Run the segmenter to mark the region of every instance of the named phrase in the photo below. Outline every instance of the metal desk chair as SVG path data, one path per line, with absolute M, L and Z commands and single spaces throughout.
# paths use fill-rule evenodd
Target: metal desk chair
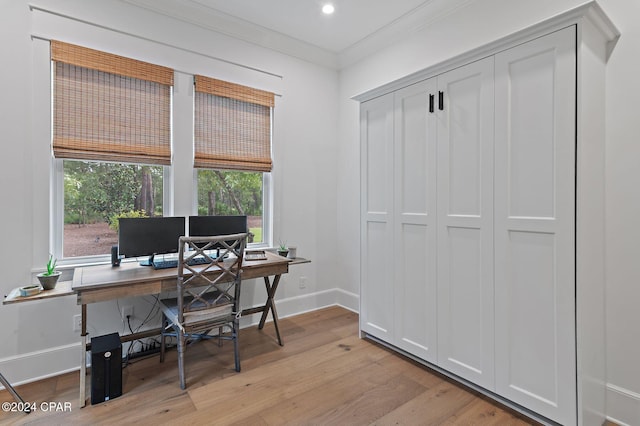
M 234 341 L 235 371 L 240 371 L 239 347 L 238 342 L 239 320 L 241 310 L 239 305 L 242 265 L 247 233 L 206 237 L 180 237 L 179 245 L 177 294 L 175 298 L 161 299 L 160 304 L 163 314 L 163 329 L 161 339 L 161 349 L 160 362 L 164 361 L 166 335 L 177 336 L 180 387 L 185 390 L 186 384 L 184 369 L 185 351 L 188 340 L 218 338 L 221 344 L 222 339 Z M 209 335 L 210 331 L 218 328 L 218 336 Z M 223 334 L 225 326 L 231 331 L 229 335 Z M 174 332 L 166 332 L 171 327 Z

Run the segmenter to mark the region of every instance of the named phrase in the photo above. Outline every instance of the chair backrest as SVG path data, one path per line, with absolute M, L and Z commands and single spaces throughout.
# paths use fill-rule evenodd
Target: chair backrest
M 221 315 L 238 312 L 242 266 L 244 251 L 248 233 L 237 234 L 203 237 L 179 237 L 179 246 L 177 295 L 179 322 L 184 323 L 186 317 L 196 318 L 205 311 L 219 310 Z

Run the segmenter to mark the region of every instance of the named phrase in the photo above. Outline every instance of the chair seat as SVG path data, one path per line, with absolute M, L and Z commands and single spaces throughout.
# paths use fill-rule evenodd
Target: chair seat
M 191 311 L 183 313 L 185 326 L 193 326 L 205 322 L 209 324 L 217 319 L 220 323 L 224 323 L 233 320 L 233 303 L 227 300 L 212 307 L 208 307 L 202 302 L 198 300 L 191 306 Z M 179 324 L 178 315 L 179 310 L 177 298 L 160 299 L 160 305 L 163 312 L 169 321 L 174 324 Z M 193 302 L 193 297 L 185 297 L 184 302 L 186 304 Z

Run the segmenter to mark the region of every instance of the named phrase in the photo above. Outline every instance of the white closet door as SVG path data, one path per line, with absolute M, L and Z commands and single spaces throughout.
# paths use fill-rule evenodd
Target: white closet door
M 436 147 L 435 102 L 434 98 L 434 112 L 429 111 L 429 97 L 435 94 L 435 78 L 424 82 L 415 84 L 395 92 L 395 188 L 394 243 L 395 281 L 396 345 L 410 353 L 431 362 L 436 363 L 436 304 Z
M 494 372 L 493 353 L 494 349 L 493 234 L 493 151 L 494 107 L 493 58 L 487 58 L 438 76 L 438 90 L 443 92 L 444 108 L 438 112 L 438 324 L 438 365 L 466 379 L 492 390 L 494 386 Z
M 562 424 L 576 424 L 575 255 L 574 239 L 575 216 L 575 84 L 576 66 L 575 27 L 570 27 L 496 55 L 496 170 L 495 174 L 496 332 L 496 392 Z
M 361 241 L 361 302 L 360 321 L 362 330 L 388 342 L 394 343 L 394 293 L 393 266 L 394 252 L 393 229 L 393 115 L 394 97 L 392 93 L 361 104 L 361 180 L 362 184 L 361 199 L 362 218 Z

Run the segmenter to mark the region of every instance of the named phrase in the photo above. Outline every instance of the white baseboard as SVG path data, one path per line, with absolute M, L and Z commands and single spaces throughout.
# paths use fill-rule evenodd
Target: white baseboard
M 10 383 L 12 387 L 78 370 L 80 369 L 80 350 L 81 342 L 66 345 L 6 358 L 0 360 L 0 371 Z M 5 389 L 1 385 L 0 389 Z
M 346 309 L 350 310 L 354 312 L 359 313 L 359 295 L 354 293 L 348 292 L 341 289 L 336 289 L 337 294 L 336 295 L 337 302 L 336 304 Z
M 609 383 L 606 386 L 606 407 L 607 419 L 621 426 L 631 426 L 638 425 L 640 420 L 640 394 Z
M 276 300 L 277 306 L 277 311 L 279 318 L 285 318 L 291 316 L 297 315 L 331 306 L 340 306 L 345 308 L 354 312 L 358 312 L 359 302 L 359 295 L 336 288 L 330 290 L 326 290 L 294 297 Z M 261 318 L 257 315 L 241 319 L 241 327 L 251 326 L 257 324 Z M 270 314 L 266 321 L 272 321 Z
M 17 355 L 9 358 L 0 359 L 0 371 L 11 384 L 15 386 L 55 376 L 69 372 L 79 370 L 80 350 L 80 342 L 77 343 L 46 349 L 40 351 Z M 338 288 L 295 297 L 277 300 L 277 311 L 280 318 L 296 315 L 330 306 L 338 305 L 358 313 L 359 301 L 359 296 Z M 258 323 L 260 318 L 257 314 L 241 319 L 241 327 L 247 327 Z M 271 321 L 270 314 L 267 321 Z M 0 385 L 0 390 L 5 388 Z

